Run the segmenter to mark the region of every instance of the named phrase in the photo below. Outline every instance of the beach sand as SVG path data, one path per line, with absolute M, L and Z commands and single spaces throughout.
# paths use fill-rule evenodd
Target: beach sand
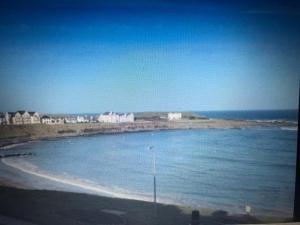
M 157 223 L 155 219 L 154 206 L 152 202 L 139 200 L 132 200 L 130 196 L 125 196 L 119 193 L 111 193 L 107 190 L 77 181 L 56 177 L 40 171 L 29 170 L 24 165 L 11 163 L 10 158 L 2 158 L 0 162 L 0 221 L 2 216 L 36 224 L 61 224 L 65 225 L 72 224 L 144 224 L 181 225 L 190 223 L 192 209 L 188 207 L 178 206 L 170 204 L 158 204 L 158 210 Z M 132 124 L 82 124 L 49 126 L 45 125 L 5 126 L 0 126 L 0 147 L 9 154 L 9 149 L 28 142 L 52 138 L 103 133 L 136 132 L 166 129 L 191 129 L 214 128 L 230 128 L 237 129 L 254 126 L 292 126 L 291 124 L 269 123 L 261 123 L 245 121 L 205 120 L 201 121 L 161 122 L 143 122 Z M 286 221 L 287 218 L 261 216 L 257 218 L 249 215 L 230 215 L 226 212 L 213 209 L 199 209 L 201 216 L 201 224 L 226 224 L 280 222 Z M 64 131 L 73 130 L 72 134 Z
M 0 167 L 0 215 L 35 224 L 60 224 L 64 225 L 73 224 L 83 224 L 87 225 L 91 224 L 159 224 L 165 225 L 188 224 L 190 223 L 192 209 L 188 207 L 179 206 L 168 204 L 158 204 L 157 209 L 158 214 L 156 223 L 155 216 L 154 206 L 152 202 L 120 198 L 118 197 L 106 197 L 93 194 L 81 193 L 79 188 L 67 182 L 63 183 L 44 176 L 38 176 L 10 166 L 1 162 Z M 199 209 L 201 216 L 201 224 L 236 224 L 245 223 L 278 222 L 286 221 L 286 218 L 262 217 L 256 218 L 249 215 L 230 215 L 226 212 L 212 209 Z M 39 183 L 42 184 L 39 189 Z

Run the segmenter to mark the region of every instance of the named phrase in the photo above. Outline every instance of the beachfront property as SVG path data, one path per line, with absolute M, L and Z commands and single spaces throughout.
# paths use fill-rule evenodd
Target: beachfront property
M 31 119 L 30 114 L 26 111 L 18 111 L 14 113 L 11 113 L 11 123 L 14 124 L 31 124 Z
M 110 112 L 106 112 L 102 114 L 98 117 L 98 122 L 107 123 L 129 123 L 134 122 L 134 114 L 132 113 L 120 113 Z
M 39 113 L 37 112 L 29 112 L 30 117 L 31 121 L 31 124 L 37 124 L 41 123 Z
M 52 122 L 52 120 L 49 116 L 45 115 L 41 117 L 41 123 L 44 124 L 51 124 Z
M 40 117 L 38 113 L 36 112 L 18 111 L 16 112 L 8 112 L 6 115 L 7 121 L 10 121 L 6 124 L 22 125 L 20 124 L 36 124 L 40 123 Z
M 52 124 L 65 124 L 65 119 L 63 118 L 52 118 Z
M 53 118 L 46 115 L 45 115 L 41 117 L 41 123 L 44 124 L 51 125 L 60 124 L 64 124 L 65 122 L 66 121 L 62 118 Z
M 73 117 L 65 117 L 64 119 L 65 123 L 72 124 L 78 123 L 77 122 L 77 118 Z
M 80 123 L 86 123 L 90 122 L 90 120 L 83 116 L 77 116 L 77 121 L 75 122 Z
M 90 116 L 89 119 L 90 124 L 91 123 L 95 123 L 98 122 L 98 118 L 95 116 Z
M 0 124 L 11 124 L 15 125 L 30 124 L 36 124 L 40 123 L 40 117 L 38 113 L 36 112 L 18 111 L 16 112 L 10 112 L 2 113 L 1 115 Z
M 5 118 L 5 114 L 4 113 L 0 113 L 0 124 L 5 124 L 5 120 L 6 122 Z
M 168 119 L 169 121 L 178 120 L 182 119 L 182 113 L 169 112 L 168 115 Z
M 4 112 L 6 113 L 0 113 L 0 124 L 1 124 L 5 125 L 10 124 L 10 117 L 8 113 L 9 112 Z

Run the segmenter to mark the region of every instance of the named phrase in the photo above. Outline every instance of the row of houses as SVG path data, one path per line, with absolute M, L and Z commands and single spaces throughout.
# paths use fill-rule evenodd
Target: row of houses
M 134 122 L 134 113 L 121 113 L 107 112 L 102 114 L 97 118 L 84 116 L 80 116 L 74 117 L 75 116 L 61 117 L 53 117 L 46 115 L 41 116 L 36 112 L 18 111 L 16 112 L 12 112 L 0 113 L 0 124 L 10 124 L 14 125 L 31 124 L 38 124 L 40 123 L 50 125 L 54 124 L 77 123 L 91 123 L 95 122 L 110 123 L 119 123 Z
M 30 112 L 23 110 L 24 111 L 10 112 L 0 113 L 0 124 L 5 125 L 13 124 L 11 125 L 33 124 L 54 124 L 75 123 L 82 123 L 95 122 L 97 121 L 93 121 L 93 117 L 88 118 L 87 116 L 67 117 L 59 117 L 55 116 L 53 117 L 46 115 L 40 116 L 38 112 Z
M 36 112 L 18 111 L 16 112 L 12 112 L 0 113 L 0 124 L 14 124 L 18 125 L 23 124 L 36 124 L 41 122 L 40 119 L 40 115 Z
M 53 117 L 46 115 L 45 115 L 41 117 L 41 123 L 44 124 L 50 125 L 61 124 L 67 124 L 84 123 L 90 123 L 95 122 L 92 116 L 88 118 L 87 116 L 79 116 L 75 117 L 73 116 L 61 117 L 56 117 L 58 116 Z
M 50 125 L 59 124 L 64 124 L 65 122 L 66 121 L 62 118 L 53 118 L 49 116 L 45 115 L 41 117 L 41 123 L 44 124 Z
M 40 116 L 38 112 L 16 111 L 18 112 L 12 112 L 0 113 L 0 124 L 13 124 L 17 125 L 26 124 L 39 124 L 39 123 L 51 125 L 52 124 L 79 123 L 90 123 L 94 122 L 107 123 L 131 123 L 135 121 L 134 113 L 126 113 L 106 112 L 102 114 L 97 118 L 84 116 L 70 117 L 72 116 L 64 117 L 51 117 L 47 115 Z M 168 115 L 168 121 L 179 120 L 182 118 L 182 113 L 170 112 Z

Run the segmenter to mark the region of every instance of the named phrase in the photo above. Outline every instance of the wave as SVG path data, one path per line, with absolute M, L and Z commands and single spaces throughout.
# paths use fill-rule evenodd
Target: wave
M 298 121 L 291 120 L 281 119 L 247 119 L 245 120 L 250 122 L 265 123 L 265 122 L 272 123 L 286 123 L 291 124 L 298 125 Z
M 283 130 L 294 131 L 298 131 L 298 127 L 282 127 L 279 129 Z
M 5 150 L 15 148 L 19 146 L 27 145 L 28 144 L 32 142 L 35 142 L 33 141 L 28 141 L 24 142 L 12 144 L 7 145 L 0 147 L 0 150 Z
M 77 178 L 67 177 L 68 175 L 64 172 L 64 176 L 56 175 L 51 174 L 45 171 L 39 169 L 39 167 L 27 161 L 19 159 L 8 159 L 6 158 L 1 160 L 5 165 L 21 171 L 28 174 L 66 185 L 70 185 L 78 188 L 85 192 L 87 191 L 91 193 L 96 194 L 103 196 L 119 198 L 127 199 L 131 199 L 144 201 L 151 202 L 153 201 L 153 197 L 149 194 L 143 193 L 136 193 L 123 189 L 115 187 L 109 187 L 103 186 L 91 181 Z M 159 202 L 167 204 L 176 204 L 176 202 L 168 199 L 164 199 L 158 198 Z

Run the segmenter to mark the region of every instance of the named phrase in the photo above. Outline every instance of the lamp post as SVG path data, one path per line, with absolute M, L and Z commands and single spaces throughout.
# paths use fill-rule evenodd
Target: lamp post
M 152 150 L 153 164 L 153 199 L 155 211 L 155 221 L 157 218 L 157 208 L 156 193 L 156 157 L 154 149 L 153 151 L 154 147 L 155 146 L 149 146 L 148 149 L 151 150 Z

